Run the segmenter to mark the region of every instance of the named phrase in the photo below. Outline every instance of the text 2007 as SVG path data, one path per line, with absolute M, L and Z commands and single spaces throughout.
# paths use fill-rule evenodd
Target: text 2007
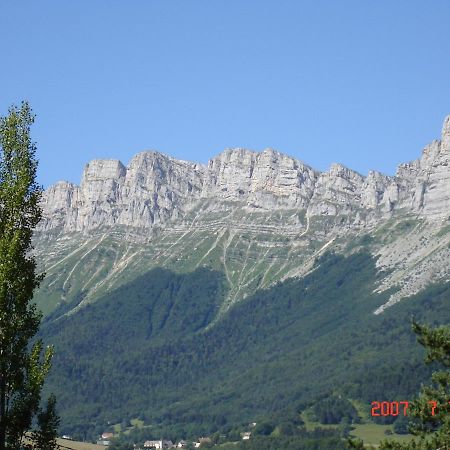
M 372 408 L 371 411 L 371 416 L 398 416 L 400 415 L 407 416 L 408 414 L 409 401 L 397 401 L 389 402 L 385 401 L 379 402 L 380 401 L 375 401 L 371 403 Z M 438 405 L 436 400 L 432 400 L 428 402 L 431 411 L 431 415 L 435 415 L 437 413 L 437 409 Z

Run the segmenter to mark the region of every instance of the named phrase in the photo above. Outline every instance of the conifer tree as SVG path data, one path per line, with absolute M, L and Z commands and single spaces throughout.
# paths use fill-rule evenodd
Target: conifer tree
M 31 252 L 33 230 L 41 218 L 40 202 L 42 189 L 36 182 L 37 161 L 35 156 L 36 148 L 30 137 L 30 127 L 35 120 L 28 103 L 23 102 L 21 107 L 11 107 L 6 117 L 0 118 L 0 450 L 15 450 L 23 447 L 24 438 L 32 427 L 33 419 L 39 411 L 39 406 L 42 386 L 51 363 L 52 349 L 48 347 L 44 352 L 42 341 L 37 341 L 30 347 L 32 339 L 38 331 L 41 319 L 41 315 L 32 301 L 34 290 L 38 287 L 43 275 L 37 275 L 35 259 Z
M 438 362 L 444 367 L 432 373 L 431 384 L 423 386 L 417 399 L 411 402 L 408 415 L 413 419 L 409 427 L 409 431 L 416 436 L 412 441 L 405 443 L 399 443 L 388 440 L 381 443 L 379 449 L 384 450 L 450 450 L 450 326 L 443 326 L 432 328 L 413 322 L 413 330 L 418 336 L 419 343 L 425 347 L 426 351 L 425 363 Z M 363 442 L 349 440 L 349 448 L 360 449 L 365 448 Z
M 51 450 L 57 447 L 56 439 L 57 435 L 57 431 L 60 421 L 59 417 L 57 416 L 55 407 L 56 405 L 56 397 L 52 394 L 49 398 L 45 409 L 41 409 L 37 416 L 38 428 L 37 430 L 33 432 L 33 445 L 35 449 L 42 450 Z

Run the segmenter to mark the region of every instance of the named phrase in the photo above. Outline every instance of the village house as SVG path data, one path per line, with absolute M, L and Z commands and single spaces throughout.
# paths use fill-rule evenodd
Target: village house
M 203 438 L 199 438 L 199 441 L 194 443 L 194 447 L 197 448 L 201 447 L 203 444 L 210 443 L 212 442 L 211 438 L 207 437 L 201 437 Z
M 102 434 L 97 442 L 97 445 L 109 446 L 111 444 L 111 440 L 114 436 L 114 433 L 110 432 L 104 432 Z
M 184 440 L 182 440 L 178 442 L 177 447 L 178 448 L 186 448 L 188 446 L 188 442 Z
M 251 432 L 245 432 L 241 433 L 242 440 L 249 440 L 251 436 Z
M 144 448 L 167 449 L 170 448 L 175 448 L 175 445 L 169 440 L 149 440 L 144 442 Z
M 113 438 L 114 437 L 114 433 L 110 432 L 103 432 L 101 436 L 101 440 L 109 440 Z

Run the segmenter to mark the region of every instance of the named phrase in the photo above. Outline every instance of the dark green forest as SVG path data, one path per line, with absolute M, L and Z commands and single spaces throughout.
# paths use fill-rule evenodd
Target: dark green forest
M 269 436 L 253 435 L 251 439 L 244 441 L 235 442 L 221 445 L 220 450 L 271 450 L 277 449 L 290 450 L 343 450 L 347 448 L 341 434 L 336 430 L 328 430 L 320 429 L 312 431 L 307 431 L 301 428 L 293 432 L 286 435 Z M 209 446 L 213 449 L 213 443 Z
M 411 329 L 411 316 L 420 322 L 435 325 L 450 322 L 448 303 L 450 283 L 433 286 L 375 316 L 373 310 L 388 299 L 390 292 L 376 295 L 373 291 L 380 276 L 370 255 L 363 252 L 346 257 L 328 253 L 316 262 L 316 269 L 303 279 L 292 279 L 266 290 L 258 292 L 237 304 L 211 326 L 226 293 L 226 283 L 223 274 L 202 268 L 187 274 L 176 274 L 164 269 L 155 269 L 72 315 L 58 317 L 62 309 L 46 319 L 40 335 L 46 343 L 55 346 L 54 364 L 46 386 L 47 391 L 56 393 L 61 421 L 61 432 L 83 439 L 94 438 L 110 425 L 140 418 L 149 426 L 140 431 L 142 439 L 158 438 L 163 435 L 174 440 L 223 433 L 252 422 L 271 420 L 277 423 L 315 405 L 319 420 L 335 422 L 345 417 L 347 421 L 355 420 L 355 413 L 347 403 L 339 403 L 336 396 L 360 400 L 369 406 L 372 400 L 408 399 L 416 394 L 422 381 L 428 379 L 431 369 L 423 365 L 423 351 Z M 329 415 L 331 400 L 334 410 L 341 409 L 343 415 L 335 419 Z M 239 449 L 256 448 L 254 443 L 241 443 Z

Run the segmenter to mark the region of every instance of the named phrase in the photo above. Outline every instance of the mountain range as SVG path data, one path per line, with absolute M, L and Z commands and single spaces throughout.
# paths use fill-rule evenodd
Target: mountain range
M 374 239 L 369 251 L 377 257 L 377 266 L 387 273 L 377 288 L 380 292 L 395 287 L 396 291 L 387 302 L 376 309 L 377 313 L 404 297 L 418 292 L 431 282 L 448 279 L 450 251 L 450 116 L 444 120 L 441 139 L 425 147 L 419 159 L 399 166 L 393 178 L 372 170 L 366 177 L 339 164 L 333 164 L 328 172 L 318 172 L 300 161 L 270 149 L 259 153 L 243 149 L 227 149 L 204 165 L 178 160 L 157 152 L 143 152 L 136 155 L 126 167 L 118 160 L 94 160 L 86 165 L 80 186 L 65 182 L 60 182 L 46 190 L 43 199 L 44 216 L 36 236 L 36 251 L 47 276 L 36 298 L 46 314 L 62 304 L 85 304 L 154 267 L 164 267 L 181 273 L 201 266 L 224 272 L 230 289 L 220 312 L 256 290 L 293 277 L 302 276 L 310 270 L 315 259 L 329 249 L 344 254 L 359 235 L 369 235 Z
M 46 276 L 34 298 L 45 316 L 40 337 L 55 346 L 54 366 L 46 387 L 57 394 L 65 432 L 83 437 L 99 434 L 109 424 L 141 418 L 155 438 L 171 430 L 173 438 L 212 432 L 268 416 L 300 410 L 317 398 L 338 393 L 365 402 L 410 396 L 417 390 L 427 372 L 421 369 L 422 352 L 415 345 L 410 326 L 411 315 L 429 324 L 450 323 L 450 254 L 450 115 L 444 122 L 441 138 L 425 147 L 419 159 L 399 166 L 395 177 L 372 171 L 365 177 L 337 163 L 322 173 L 295 159 L 271 149 L 259 153 L 243 149 L 227 149 L 204 165 L 180 160 L 153 151 L 138 153 L 126 167 L 118 160 L 95 160 L 86 165 L 80 186 L 62 181 L 46 190 L 42 201 L 44 216 L 34 237 L 36 257 Z

